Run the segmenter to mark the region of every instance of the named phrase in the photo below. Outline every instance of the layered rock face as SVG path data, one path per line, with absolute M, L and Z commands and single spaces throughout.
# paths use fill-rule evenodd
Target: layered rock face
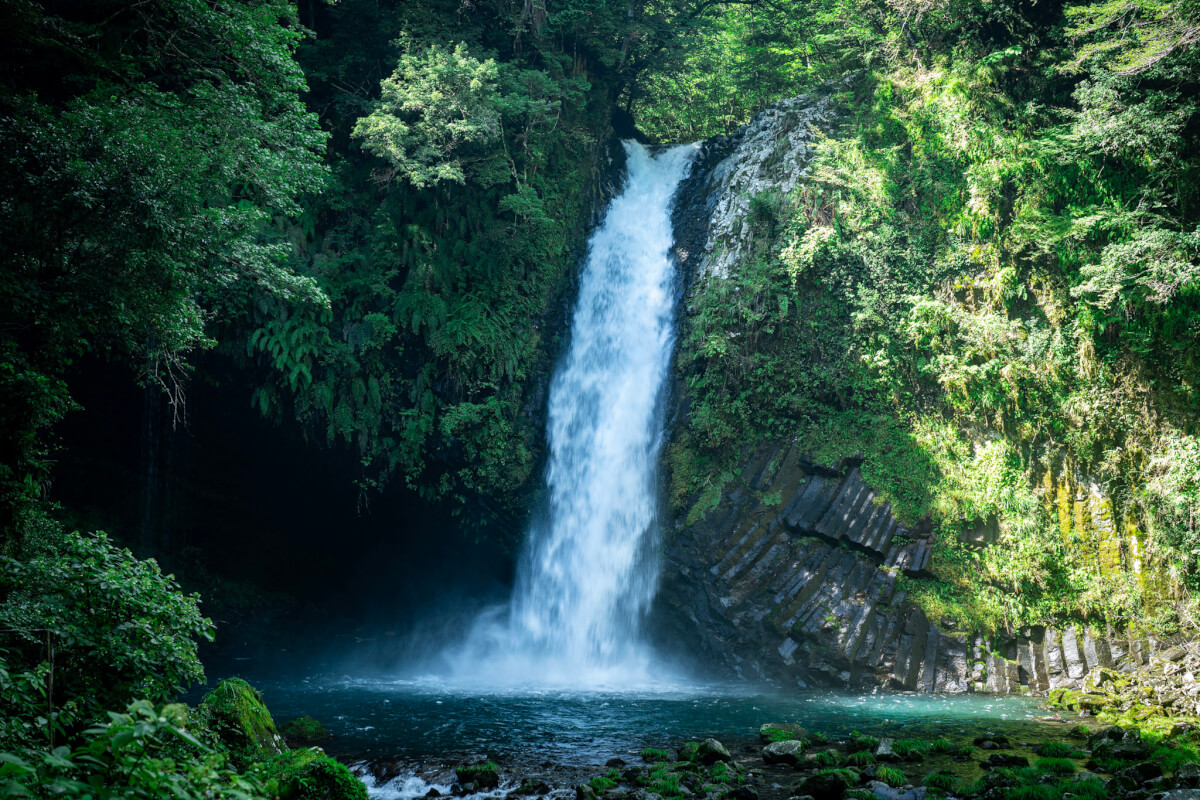
M 1037 628 L 991 638 L 943 628 L 906 600 L 900 576 L 919 576 L 928 568 L 933 532 L 901 524 L 862 480 L 854 459 L 832 466 L 814 464 L 795 447 L 778 443 L 750 457 L 740 481 L 726 490 L 718 507 L 697 524 L 678 526 L 670 540 L 660 597 L 676 636 L 733 677 L 801 686 L 876 686 L 925 692 L 1023 692 L 1082 687 L 1088 673 L 1100 667 L 1127 671 L 1146 663 L 1158 644 L 1150 640 L 1126 637 L 1115 631 L 1069 626 L 1061 630 Z
M 740 479 L 725 487 L 719 502 L 692 525 L 679 520 L 668 539 L 660 597 L 661 617 L 674 639 L 737 678 L 797 685 L 881 686 L 927 692 L 1022 692 L 1081 687 L 1086 674 L 1099 667 L 1128 670 L 1145 663 L 1158 644 L 1114 631 L 1071 626 L 1064 629 L 1030 629 L 992 638 L 944 628 L 906 600 L 901 576 L 922 576 L 929 566 L 934 532 L 901 524 L 862 479 L 854 457 L 832 465 L 817 464 L 789 442 L 777 442 L 747 456 Z M 692 174 L 682 185 L 675 211 L 676 245 L 684 283 L 724 279 L 736 266 L 753 230 L 748 221 L 752 197 L 772 192 L 786 195 L 808 177 L 814 127 L 834 117 L 831 100 L 800 97 L 769 108 L 736 134 L 704 142 Z M 963 532 L 963 539 L 979 547 L 991 546 L 998 532 L 984 529 Z M 674 417 L 687 408 L 683 387 L 676 387 L 671 404 Z

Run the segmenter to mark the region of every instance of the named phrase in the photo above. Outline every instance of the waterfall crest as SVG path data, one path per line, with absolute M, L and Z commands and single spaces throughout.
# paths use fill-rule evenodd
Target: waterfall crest
M 510 604 L 482 617 L 455 662 L 455 673 L 493 683 L 586 686 L 620 686 L 647 681 L 651 655 L 642 640 L 641 625 L 654 596 L 658 576 L 656 472 L 664 432 L 659 407 L 674 344 L 674 267 L 670 252 L 673 242 L 670 214 L 673 195 L 696 149 L 681 145 L 653 155 L 639 143 L 625 142 L 628 172 L 624 189 L 612 202 L 602 225 L 592 234 L 574 312 L 568 349 L 557 368 L 550 390 L 547 436 L 550 451 L 546 503 L 530 529 Z

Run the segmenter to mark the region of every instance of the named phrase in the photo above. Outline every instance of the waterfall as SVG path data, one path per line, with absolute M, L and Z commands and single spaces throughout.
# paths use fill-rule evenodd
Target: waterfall
M 510 604 L 481 620 L 459 657 L 457 671 L 504 683 L 588 686 L 645 681 L 651 658 L 641 636 L 641 624 L 652 602 L 657 582 L 657 467 L 663 436 L 660 403 L 673 348 L 675 291 L 671 202 L 696 150 L 683 145 L 653 155 L 639 143 L 626 142 L 627 176 L 624 190 L 612 201 L 604 221 L 591 238 L 572 321 L 569 344 L 551 383 L 548 413 L 547 501 L 530 529 Z

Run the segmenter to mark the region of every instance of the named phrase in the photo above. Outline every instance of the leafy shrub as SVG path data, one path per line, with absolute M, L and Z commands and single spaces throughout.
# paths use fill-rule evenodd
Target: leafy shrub
M 367 800 L 368 796 L 365 785 L 355 777 L 348 768 L 325 755 L 317 747 L 287 751 L 275 756 L 255 768 L 255 772 L 260 776 L 269 796 L 282 800 Z
M 174 800 L 247 800 L 269 794 L 256 775 L 243 776 L 228 768 L 225 755 L 203 745 L 186 730 L 186 708 L 181 705 L 154 706 L 143 699 L 130 704 L 124 714 L 109 712 L 109 722 L 86 729 L 78 746 L 0 754 L 0 779 L 5 785 L 5 796 L 77 798 L 116 797 L 144 800 L 159 800 L 168 796 Z
M 99 719 L 107 708 L 124 708 L 136 698 L 162 704 L 204 676 L 197 652 L 197 639 L 212 639 L 213 624 L 199 613 L 197 595 L 184 595 L 172 576 L 162 574 L 155 560 L 137 560 L 129 550 L 114 546 L 105 534 L 84 535 L 72 533 L 50 543 L 25 561 L 0 556 L 0 624 L 9 640 L 8 669 L 19 674 L 37 671 L 42 664 L 53 664 L 54 697 L 47 699 L 54 708 L 71 698 L 79 704 L 81 719 Z

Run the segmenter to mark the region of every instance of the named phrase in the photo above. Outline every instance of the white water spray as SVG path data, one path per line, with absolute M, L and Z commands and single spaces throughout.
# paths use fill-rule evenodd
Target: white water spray
M 639 630 L 655 593 L 658 573 L 656 471 L 663 436 L 659 405 L 674 343 L 674 269 L 669 251 L 672 245 L 671 200 L 696 150 L 689 146 L 675 147 L 653 157 L 641 144 L 627 142 L 627 183 L 591 239 L 572 322 L 570 344 L 551 384 L 547 435 L 550 449 L 547 506 L 530 530 L 510 605 L 479 620 L 468 644 L 455 660 L 458 676 L 499 684 L 623 688 L 647 682 L 650 657 Z

